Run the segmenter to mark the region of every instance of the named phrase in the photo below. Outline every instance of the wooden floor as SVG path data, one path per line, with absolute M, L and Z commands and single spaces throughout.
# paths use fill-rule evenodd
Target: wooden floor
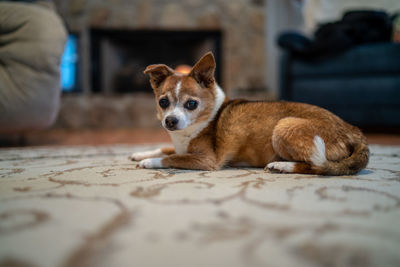
M 112 130 L 50 130 L 29 132 L 22 135 L 4 136 L 0 136 L 0 146 L 3 147 L 26 146 L 41 146 L 86 145 L 124 144 L 136 144 L 170 142 L 170 138 L 165 130 L 161 129 L 114 129 Z M 376 134 L 368 133 L 366 134 L 369 144 L 394 145 L 400 145 L 400 134 Z

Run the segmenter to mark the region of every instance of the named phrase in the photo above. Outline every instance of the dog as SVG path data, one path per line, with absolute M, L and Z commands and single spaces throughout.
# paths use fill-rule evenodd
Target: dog
M 217 170 L 225 166 L 262 167 L 273 172 L 327 175 L 354 175 L 367 166 L 369 158 L 369 151 L 366 138 L 358 128 L 347 123 L 332 113 L 322 108 L 304 103 L 249 101 L 241 99 L 229 100 L 216 82 L 214 76 L 216 64 L 213 54 L 209 51 L 194 65 L 189 74 L 180 74 L 164 64 L 149 65 L 143 72 L 149 75 L 151 85 L 154 91 L 157 104 L 158 118 L 171 137 L 175 148 L 164 148 L 131 154 L 132 161 L 139 161 L 138 168 L 170 168 L 204 170 Z

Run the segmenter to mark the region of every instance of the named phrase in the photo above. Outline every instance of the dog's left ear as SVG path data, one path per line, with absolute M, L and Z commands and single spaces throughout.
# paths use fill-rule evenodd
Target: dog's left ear
M 149 74 L 151 84 L 154 90 L 156 91 L 164 80 L 169 76 L 174 74 L 174 70 L 173 70 L 169 67 L 163 64 L 156 64 L 154 65 L 150 65 L 145 69 L 144 74 Z
M 204 87 L 208 87 L 214 83 L 214 73 L 216 65 L 214 57 L 212 53 L 210 52 L 209 52 L 203 56 L 194 66 L 189 74 L 189 76 L 193 77 L 200 85 Z

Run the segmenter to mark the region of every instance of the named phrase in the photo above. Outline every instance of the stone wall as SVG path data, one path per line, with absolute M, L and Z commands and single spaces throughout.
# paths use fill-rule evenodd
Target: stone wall
M 70 129 L 101 129 L 124 128 L 160 128 L 161 124 L 156 117 L 156 103 L 152 94 L 137 94 L 115 95 L 64 95 L 61 102 L 60 112 L 53 128 Z
M 184 1 L 172 0 L 168 1 L 162 0 L 72 0 L 68 1 L 56 0 L 57 9 L 66 22 L 70 30 L 76 32 L 84 34 L 90 27 L 103 28 L 136 29 L 164 29 L 168 30 L 213 29 L 221 30 L 223 34 L 223 64 L 222 77 L 225 90 L 230 91 L 254 89 L 266 90 L 265 49 L 264 16 L 265 4 L 264 0 L 190 0 Z M 82 53 L 88 52 L 84 46 Z

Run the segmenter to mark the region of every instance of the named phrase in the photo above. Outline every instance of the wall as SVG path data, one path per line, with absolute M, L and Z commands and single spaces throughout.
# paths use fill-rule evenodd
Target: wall
M 277 37 L 280 32 L 290 30 L 300 32 L 304 30 L 304 22 L 301 10 L 301 6 L 296 0 L 267 0 L 265 7 L 266 18 L 265 24 L 266 46 L 266 57 L 265 61 L 267 65 L 267 78 L 268 76 L 267 85 L 269 91 L 273 98 L 277 99 L 279 95 L 279 65 L 280 51 L 276 44 Z
M 400 0 L 334 0 L 336 1 L 328 0 L 306 0 L 304 6 L 303 11 L 303 15 L 305 19 L 305 30 L 310 33 L 314 32 L 318 24 L 336 20 L 339 19 L 346 10 L 357 9 L 366 9 L 383 10 L 390 13 L 400 12 Z

